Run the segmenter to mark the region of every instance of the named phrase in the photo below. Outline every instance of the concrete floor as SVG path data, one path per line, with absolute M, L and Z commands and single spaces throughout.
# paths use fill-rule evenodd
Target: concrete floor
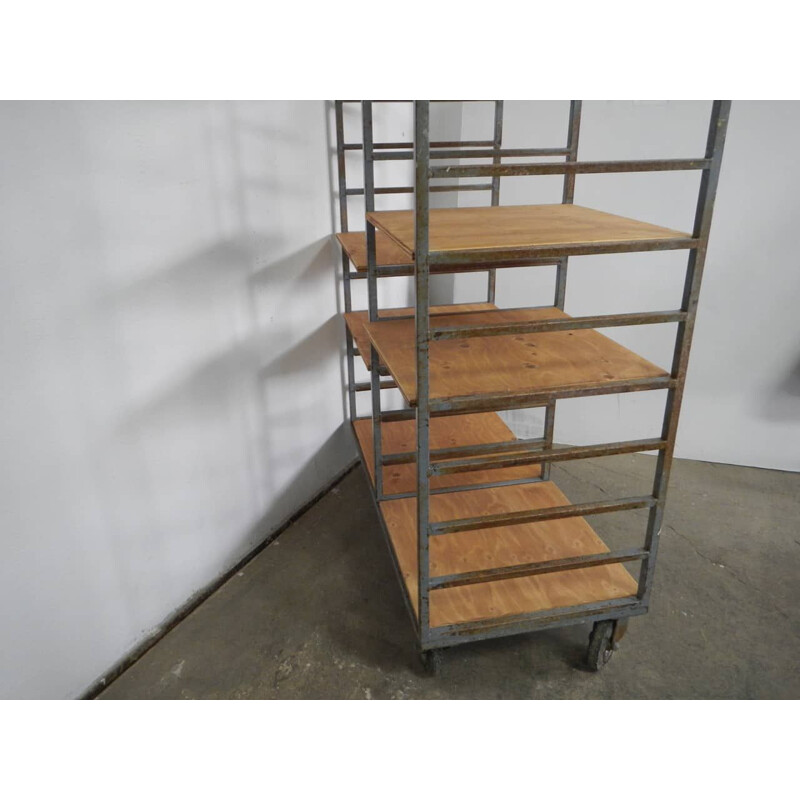
M 800 475 L 687 461 L 675 463 L 650 614 L 632 620 L 628 634 L 603 673 L 588 673 L 582 667 L 590 627 L 579 626 L 461 646 L 447 651 L 440 677 L 425 676 L 418 665 L 412 631 L 381 535 L 362 468 L 358 467 L 256 558 L 167 635 L 104 692 L 102 698 L 362 698 L 371 699 L 478 698 L 800 698 Z M 654 458 L 635 454 L 553 467 L 553 477 L 572 501 L 649 493 Z M 612 547 L 642 542 L 644 511 L 592 517 L 592 523 Z

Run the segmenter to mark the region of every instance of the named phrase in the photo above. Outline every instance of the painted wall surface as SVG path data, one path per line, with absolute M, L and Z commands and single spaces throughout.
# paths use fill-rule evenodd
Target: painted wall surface
M 321 488 L 356 455 L 342 423 L 340 351 L 342 342 L 332 230 L 334 215 L 328 161 L 326 103 L 131 103 L 0 103 L 0 355 L 3 389 L 0 393 L 0 533 L 0 697 L 76 697 L 194 593 L 219 576 Z
M 796 189 L 800 174 L 800 157 L 794 144 L 800 135 L 800 102 L 733 102 L 676 451 L 679 457 L 787 470 L 800 470 L 800 317 L 797 313 L 800 275 L 795 238 L 800 209 Z M 584 102 L 579 157 L 584 160 L 699 156 L 704 152 L 710 102 Z M 678 308 L 687 254 L 679 252 L 580 257 L 570 259 L 566 310 L 575 315 Z M 683 230 L 691 231 L 700 173 L 676 173 L 577 176 L 575 203 Z M 609 441 L 659 435 L 665 392 L 559 401 L 555 440 L 570 443 Z M 562 146 L 566 140 L 568 102 L 505 103 L 504 146 Z M 498 304 L 507 307 L 551 303 L 556 269 L 499 270 Z M 668 369 L 674 340 L 674 325 L 609 329 L 606 334 Z M 501 204 L 545 203 L 561 201 L 562 180 L 559 176 L 501 179 Z M 491 108 L 485 103 L 464 106 L 462 134 L 466 140 L 491 136 Z M 484 297 L 485 277 L 460 275 L 455 281 L 455 302 L 468 302 Z M 538 411 L 508 413 L 509 421 L 520 435 L 537 436 L 543 421 Z M 489 203 L 483 193 L 461 193 L 461 205 Z

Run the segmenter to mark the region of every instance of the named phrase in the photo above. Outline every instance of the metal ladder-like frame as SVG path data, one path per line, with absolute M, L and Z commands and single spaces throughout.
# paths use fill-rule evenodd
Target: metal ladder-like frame
M 380 422 L 416 418 L 416 452 L 399 456 L 417 462 L 418 588 L 418 618 L 401 583 L 423 652 L 464 642 L 583 622 L 616 621 L 647 612 L 701 282 L 731 102 L 713 101 L 704 158 L 579 163 L 577 155 L 581 109 L 579 100 L 571 104 L 567 148 L 502 150 L 502 105 L 496 117 L 492 151 L 436 147 L 429 142 L 430 101 L 414 101 L 414 152 L 383 153 L 393 147 L 372 142 L 372 101 L 363 101 L 365 200 L 367 213 L 374 209 L 374 161 L 390 158 L 415 158 L 415 306 L 417 407 L 398 412 L 382 412 L 378 354 L 373 346 L 371 383 L 376 503 L 387 498 L 382 487 L 382 466 L 399 461 L 398 456 L 381 456 Z M 675 249 L 689 249 L 681 308 L 666 311 L 563 318 L 488 326 L 431 327 L 429 289 L 431 271 L 486 269 L 489 273 L 488 296 L 493 299 L 496 279 L 493 267 L 513 254 L 495 253 L 490 261 L 482 251 L 431 252 L 429 248 L 430 192 L 439 189 L 431 180 L 491 177 L 492 204 L 499 204 L 499 179 L 504 176 L 564 174 L 564 203 L 572 203 L 576 174 L 665 171 L 670 170 L 701 170 L 702 176 L 691 238 L 578 246 L 541 246 L 529 249 L 526 264 L 558 264 L 554 307 L 564 308 L 569 255 Z M 431 400 L 429 381 L 429 344 L 440 339 L 666 323 L 678 323 L 670 376 L 616 381 L 598 387 Z M 431 477 L 476 469 L 543 464 L 544 479 L 549 462 L 655 450 L 658 454 L 651 495 L 430 523 Z M 429 566 L 429 541 L 433 535 L 641 508 L 650 509 L 643 547 L 431 578 Z M 636 596 L 515 616 L 435 627 L 430 626 L 430 592 L 445 588 L 588 567 L 627 562 L 642 562 Z M 557 399 L 666 388 L 667 400 L 660 438 L 553 448 L 553 426 Z M 507 443 L 450 449 L 445 462 L 431 459 L 444 455 L 430 450 L 429 428 L 432 415 L 545 406 L 545 432 L 543 438 L 516 441 L 511 455 Z M 377 266 L 374 226 L 366 221 L 370 322 L 378 320 L 377 279 L 385 268 Z M 565 155 L 565 162 L 504 164 L 502 158 L 531 155 Z M 438 158 L 485 158 L 491 154 L 492 164 L 439 167 L 430 163 Z M 352 366 L 352 341 L 348 332 L 348 369 Z M 340 169 L 340 196 L 348 196 Z M 337 104 L 337 127 L 340 131 L 341 107 Z M 454 489 L 476 489 L 474 485 Z

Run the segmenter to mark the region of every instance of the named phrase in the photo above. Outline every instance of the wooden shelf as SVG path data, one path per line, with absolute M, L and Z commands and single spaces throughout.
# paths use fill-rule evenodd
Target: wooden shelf
M 364 327 L 369 320 L 369 315 L 367 311 L 355 311 L 344 314 L 345 320 L 354 340 L 355 344 L 363 359 L 367 369 L 371 369 L 371 354 L 370 341 Z M 446 314 L 470 312 L 471 311 L 479 312 L 497 309 L 496 305 L 489 303 L 476 303 L 474 304 L 463 304 L 434 306 L 430 306 L 430 315 L 434 316 Z M 414 316 L 415 310 L 412 306 L 408 308 L 380 309 L 380 317 L 391 317 Z
M 636 595 L 638 584 L 621 563 L 431 591 L 430 618 L 432 626 L 469 622 L 627 597 Z M 608 548 L 583 517 L 557 520 L 435 536 L 430 539 L 430 575 L 435 576 L 606 552 Z M 490 514 L 567 505 L 569 501 L 554 483 L 548 481 L 523 485 L 431 495 L 430 518 L 432 522 Z M 380 505 L 412 605 L 417 611 L 417 546 L 416 501 L 412 498 L 383 501 Z
M 481 413 L 452 417 L 438 417 L 430 420 L 430 443 L 431 449 L 514 441 L 515 436 L 496 413 Z M 435 489 L 448 487 L 527 479 L 540 476 L 540 465 L 477 471 L 432 477 L 430 486 Z M 416 451 L 416 424 L 414 420 L 382 423 L 381 436 L 383 454 Z M 384 467 L 384 493 L 389 494 L 416 492 L 416 462 Z M 375 481 L 372 421 L 368 419 L 354 420 L 353 427 L 364 462 L 373 485 Z
M 667 377 L 667 372 L 596 331 L 582 330 L 434 341 L 430 343 L 430 398 L 440 399 L 473 395 L 538 392 L 642 378 Z M 364 328 L 406 400 L 413 405 L 416 401 L 416 351 L 413 319 L 365 323 Z M 536 309 L 501 310 L 481 313 L 448 314 L 438 318 L 437 326 L 495 324 L 570 317 L 558 309 L 549 307 Z
M 414 260 L 404 249 L 400 247 L 389 237 L 379 231 L 376 234 L 376 254 L 378 266 L 413 266 Z M 364 272 L 368 270 L 366 242 L 366 233 L 362 232 L 336 233 L 337 239 L 357 271 Z
M 571 204 L 550 205 L 538 205 L 435 209 L 430 209 L 429 250 L 440 252 L 469 251 L 519 251 L 519 259 L 536 248 L 551 247 L 564 248 L 564 255 L 571 248 L 627 243 L 631 244 L 648 242 L 692 239 L 690 234 Z M 367 214 L 367 219 L 402 249 L 407 259 L 414 259 L 414 211 L 375 211 Z

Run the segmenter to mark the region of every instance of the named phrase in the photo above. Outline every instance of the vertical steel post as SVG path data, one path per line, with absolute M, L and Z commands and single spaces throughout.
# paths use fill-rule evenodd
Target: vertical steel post
M 493 147 L 494 152 L 502 148 L 502 144 L 504 100 L 496 100 L 495 105 Z M 496 269 L 490 269 L 488 273 L 488 283 L 487 302 L 494 303 L 496 294 Z M 491 184 L 491 206 L 498 206 L 500 195 L 500 176 L 493 176 Z M 493 165 L 501 163 L 501 158 L 495 154 L 492 160 Z
M 580 129 L 582 101 L 573 99 L 570 104 L 567 144 L 568 152 L 567 161 L 577 161 L 577 155 Z M 554 304 L 558 309 L 564 310 L 567 279 L 568 263 L 568 256 L 560 259 L 557 269 Z M 552 401 L 547 404 L 545 414 L 544 437 L 547 447 L 552 447 L 553 443 L 556 402 Z M 562 200 L 562 204 L 572 204 L 574 199 L 575 173 L 565 173 Z M 541 464 L 541 476 L 543 480 L 548 480 L 550 476 L 550 465 L 547 461 Z
M 429 594 L 430 588 L 429 548 L 430 458 L 429 435 L 430 418 L 429 399 L 430 395 L 429 374 L 429 166 L 430 151 L 429 130 L 429 101 L 414 101 L 415 205 L 415 312 L 417 391 L 416 427 L 417 445 L 417 518 L 418 540 L 418 605 L 420 640 L 424 649 L 430 634 Z
M 581 121 L 582 101 L 578 100 L 573 100 L 570 104 L 569 126 L 568 133 L 567 147 L 570 151 L 567 157 L 568 162 L 577 160 L 577 156 Z M 573 203 L 574 199 L 575 177 L 575 173 L 566 173 L 565 175 L 562 199 L 562 203 Z
M 653 490 L 655 502 L 649 513 L 645 545 L 650 555 L 641 570 L 637 595 L 645 605 L 649 602 L 669 480 L 690 351 L 714 205 L 731 105 L 731 101 L 714 101 L 711 112 L 705 157 L 711 161 L 710 165 L 702 174 L 693 232 L 693 236 L 699 240 L 699 246 L 689 252 L 681 309 L 687 313 L 687 320 L 678 324 L 671 374 L 677 384 L 668 392 L 662 434 L 668 445 L 658 454 Z
M 576 161 L 577 157 L 581 118 L 582 102 L 578 100 L 570 102 L 570 110 L 567 147 L 569 151 L 567 161 Z M 561 259 L 557 269 L 557 274 L 554 306 L 564 309 L 567 277 L 568 258 Z M 562 200 L 562 204 L 572 204 L 574 200 L 575 179 L 576 175 L 572 173 L 565 173 Z
M 339 204 L 340 216 L 340 230 L 344 233 L 348 231 L 348 203 L 346 191 L 346 159 L 344 145 L 343 102 L 336 100 L 335 108 Z M 357 416 L 357 404 L 355 386 L 354 342 L 349 327 L 345 324 L 347 371 L 347 384 L 349 415 L 352 422 Z M 342 266 L 344 301 L 345 313 L 349 313 L 352 309 L 352 299 L 349 258 L 342 248 Z
M 347 232 L 348 228 L 348 211 L 346 191 L 346 160 L 344 146 L 344 131 L 343 102 L 337 100 L 335 103 L 335 120 L 336 126 L 337 148 L 338 181 L 339 197 L 340 223 L 340 228 L 342 232 Z
M 370 367 L 374 471 L 375 475 L 375 493 L 378 501 L 383 500 L 383 479 L 381 417 L 380 359 L 376 348 L 371 344 Z M 372 101 L 362 101 L 363 152 L 364 174 L 364 190 L 365 212 L 375 211 L 373 136 Z M 376 233 L 374 225 L 366 221 L 366 244 L 368 267 L 368 302 L 370 323 L 378 320 L 378 297 L 377 276 Z

